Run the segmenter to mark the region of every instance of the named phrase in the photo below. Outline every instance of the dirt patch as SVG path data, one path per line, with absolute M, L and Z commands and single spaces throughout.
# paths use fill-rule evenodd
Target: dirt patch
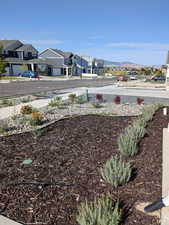
M 161 197 L 162 143 L 162 128 L 168 126 L 169 116 L 163 116 L 161 109 L 147 127 L 147 134 L 140 144 L 140 153 L 136 156 L 129 159 L 124 158 L 124 160 L 131 160 L 133 168 L 133 177 L 129 183 L 116 189 L 109 185 L 102 182 L 99 170 L 112 155 L 119 154 L 117 146 L 117 138 L 124 128 L 133 121 L 136 117 L 114 117 L 90 115 L 61 120 L 44 129 L 43 135 L 36 138 L 30 133 L 26 133 L 4 137 L 0 137 L 1 178 L 0 199 L 0 209 L 4 215 L 24 224 L 32 224 L 34 223 L 52 225 L 77 225 L 76 220 L 77 206 L 86 199 L 91 200 L 95 197 L 101 196 L 109 192 L 114 200 L 120 200 L 123 211 L 123 220 L 121 224 L 130 225 L 160 225 L 159 218 L 155 216 L 150 216 L 142 212 L 135 209 L 136 202 L 153 202 Z M 22 164 L 25 159 L 31 159 L 33 163 L 27 164 Z M 22 182 L 44 182 L 47 184 L 42 184 L 26 183 L 22 184 Z

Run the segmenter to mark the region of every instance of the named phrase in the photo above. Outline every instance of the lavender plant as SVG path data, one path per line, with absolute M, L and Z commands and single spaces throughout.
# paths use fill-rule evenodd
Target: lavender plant
M 84 203 L 82 203 L 78 210 L 78 214 L 76 218 L 78 224 L 81 225 L 117 225 L 120 223 L 122 212 L 121 214 L 121 210 L 119 210 L 119 203 L 114 203 L 109 196 L 108 197 L 104 197 L 99 199 L 95 199 L 94 202 L 92 202 L 88 203 L 87 201 Z
M 111 158 L 111 159 L 107 161 L 103 169 L 102 167 L 100 170 L 102 178 L 108 183 L 112 184 L 115 188 L 126 183 L 130 180 L 131 174 L 132 171 L 131 166 L 129 162 L 126 163 L 122 161 L 121 156 L 119 159 L 116 154 L 116 156 Z

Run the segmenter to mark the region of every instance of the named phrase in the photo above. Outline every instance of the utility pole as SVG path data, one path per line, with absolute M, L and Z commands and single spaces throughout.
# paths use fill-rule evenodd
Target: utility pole
M 81 73 L 80 77 L 82 80 L 82 55 L 81 58 Z

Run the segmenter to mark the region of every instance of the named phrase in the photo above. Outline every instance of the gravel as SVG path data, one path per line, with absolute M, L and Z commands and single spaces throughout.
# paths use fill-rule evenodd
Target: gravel
M 107 102 L 106 102 L 99 104 L 99 108 L 95 108 L 91 102 L 87 103 L 81 104 L 73 104 L 65 105 L 60 108 L 48 106 L 44 107 L 38 110 L 43 114 L 43 125 L 41 126 L 31 126 L 29 122 L 29 120 L 31 116 L 29 115 L 24 115 L 20 114 L 14 115 L 14 116 L 2 121 L 0 121 L 0 127 L 1 127 L 5 128 L 6 132 L 2 132 L 0 129 L 0 136 L 9 135 L 28 131 L 37 129 L 47 125 L 53 122 L 62 118 L 80 115 L 93 114 L 107 115 L 114 116 L 133 116 L 141 114 L 141 110 L 143 109 L 144 105 L 144 104 L 139 105 L 134 103 L 130 104 L 128 103 L 122 104 L 118 104 Z

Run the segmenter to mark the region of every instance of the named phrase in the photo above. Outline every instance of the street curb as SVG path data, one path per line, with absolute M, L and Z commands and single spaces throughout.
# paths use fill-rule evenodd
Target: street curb
M 169 178 L 168 180 L 169 172 L 169 133 L 168 128 L 164 128 L 163 130 L 163 134 L 162 153 L 162 197 L 164 197 L 168 195 L 169 193 Z M 161 211 L 161 225 L 168 225 L 169 223 L 169 207 L 163 207 Z

